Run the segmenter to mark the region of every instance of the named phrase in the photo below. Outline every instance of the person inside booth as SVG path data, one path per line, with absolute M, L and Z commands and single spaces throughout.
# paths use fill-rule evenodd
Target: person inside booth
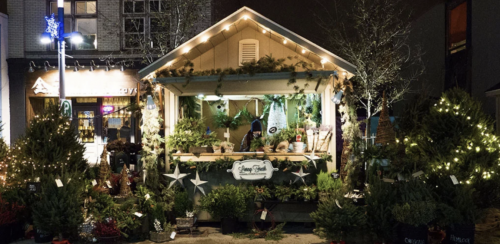
M 251 124 L 251 129 L 244 137 L 241 143 L 240 148 L 240 152 L 249 152 L 250 150 L 251 141 L 256 138 L 260 138 L 262 135 L 262 125 L 259 119 L 255 119 Z

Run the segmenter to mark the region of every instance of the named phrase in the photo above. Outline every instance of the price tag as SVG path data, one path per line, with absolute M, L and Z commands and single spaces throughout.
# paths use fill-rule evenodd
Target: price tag
M 230 133 L 226 132 L 224 134 L 224 138 L 229 138 L 230 137 Z
M 424 172 L 423 171 L 419 171 L 417 172 L 412 174 L 413 178 L 414 176 L 415 178 L 420 176 L 424 174 Z
M 262 212 L 260 219 L 261 217 L 261 220 L 265 220 L 267 215 L 267 211 L 265 210 L 263 211 Z
M 110 180 L 106 181 L 106 183 L 109 189 L 110 188 L 111 190 L 112 187 L 110 181 L 108 181 Z
M 176 233 L 177 232 L 172 232 L 170 236 L 171 239 L 175 239 Z
M 138 212 L 135 212 L 134 214 L 139 217 L 142 217 L 144 215 Z
M 459 183 L 457 179 L 454 175 L 450 175 L 450 177 L 454 185 L 458 185 Z
M 67 185 L 71 180 L 71 178 L 68 178 Z
M 145 197 L 146 200 L 149 200 L 150 199 L 150 195 L 148 194 L 146 194 Z
M 394 183 L 395 181 L 395 180 L 387 178 L 383 178 L 382 180 L 387 183 Z
M 63 187 L 63 184 L 61 180 L 60 179 L 56 179 L 55 181 L 57 185 L 57 187 Z
M 133 164 L 128 165 L 130 166 L 130 171 L 135 171 L 135 165 Z
M 405 179 L 405 178 L 402 174 L 398 173 L 397 175 L 398 181 L 404 181 Z
M 95 186 L 97 185 L 97 181 L 95 180 L 96 179 L 92 180 L 92 185 Z
M 342 209 L 342 207 L 340 205 L 338 200 L 336 199 L 335 198 L 335 202 L 338 208 Z
M 40 177 L 36 177 L 35 180 L 35 182 L 40 182 Z

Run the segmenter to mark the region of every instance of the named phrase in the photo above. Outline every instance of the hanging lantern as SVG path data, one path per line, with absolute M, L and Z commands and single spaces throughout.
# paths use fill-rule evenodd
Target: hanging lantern
M 147 109 L 149 110 L 153 110 L 157 107 L 156 106 L 153 99 L 151 95 L 148 95 L 147 98 Z

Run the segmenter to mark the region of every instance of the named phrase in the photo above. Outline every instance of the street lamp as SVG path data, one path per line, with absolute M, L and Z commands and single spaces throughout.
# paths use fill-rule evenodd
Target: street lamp
M 61 103 L 66 98 L 65 93 L 65 66 L 66 68 L 65 59 L 65 38 L 71 38 L 72 43 L 78 44 L 83 42 L 83 37 L 81 33 L 77 32 L 68 33 L 64 33 L 64 0 L 58 0 L 58 21 L 55 20 L 54 14 L 44 17 L 47 23 L 47 27 L 45 31 L 41 37 L 41 42 L 44 44 L 48 44 L 52 42 L 52 40 L 57 40 L 58 44 L 58 57 L 59 79 L 59 84 L 60 88 L 59 95 L 59 99 Z

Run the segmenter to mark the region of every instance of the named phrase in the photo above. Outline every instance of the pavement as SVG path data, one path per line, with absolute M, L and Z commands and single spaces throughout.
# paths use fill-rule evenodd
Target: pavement
M 295 226 L 290 226 L 284 229 L 284 238 L 279 241 L 267 241 L 263 238 L 250 239 L 245 237 L 234 237 L 231 235 L 224 235 L 220 233 L 220 228 L 210 226 L 206 227 L 198 227 L 199 232 L 193 233 L 193 235 L 185 234 L 179 234 L 175 239 L 164 243 L 169 243 L 173 244 L 178 243 L 207 244 L 244 244 L 249 243 L 254 244 L 263 243 L 270 244 L 274 243 L 299 244 L 329 244 L 326 240 L 320 238 L 312 233 L 312 228 L 299 227 Z M 24 240 L 15 242 L 12 244 L 32 244 L 36 243 L 32 240 Z M 155 244 L 155 242 L 147 241 L 134 243 L 137 244 Z

